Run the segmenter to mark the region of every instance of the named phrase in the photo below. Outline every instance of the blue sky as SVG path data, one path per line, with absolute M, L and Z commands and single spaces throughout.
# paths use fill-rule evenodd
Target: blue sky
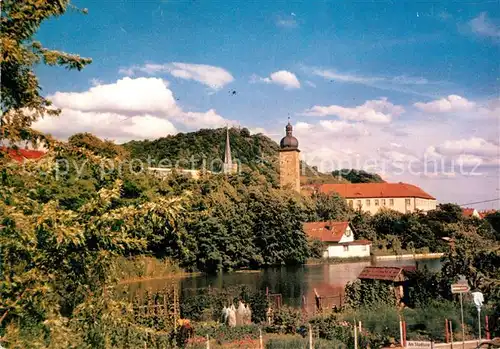
M 44 23 L 37 36 L 46 46 L 91 57 L 94 62 L 80 73 L 40 66 L 38 70 L 43 90 L 63 112 L 59 119 L 39 122 L 39 128 L 62 138 L 79 131 L 87 131 L 121 142 L 131 139 L 156 138 L 160 135 L 236 123 L 279 140 L 288 116 L 292 118 L 306 160 L 328 170 L 326 163 L 364 159 L 359 167 L 367 167 L 369 159 L 379 163 L 373 168 L 391 180 L 403 180 L 418 184 L 442 201 L 471 202 L 499 197 L 499 94 L 500 6 L 498 1 L 417 2 L 403 1 L 346 2 L 220 1 L 80 1 L 74 5 L 89 10 L 85 16 L 72 12 Z M 447 165 L 456 161 L 469 169 L 478 162 L 481 175 L 438 173 L 432 175 L 408 173 L 395 175 L 395 162 L 426 162 L 429 156 L 438 157 Z

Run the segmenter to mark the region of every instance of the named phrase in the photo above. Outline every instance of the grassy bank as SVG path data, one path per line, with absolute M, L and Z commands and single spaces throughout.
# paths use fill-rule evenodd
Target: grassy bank
M 152 257 L 142 256 L 128 258 L 122 257 L 117 257 L 114 263 L 112 272 L 115 279 L 121 284 L 171 277 L 178 277 L 188 275 L 175 263 L 168 259 L 159 259 Z

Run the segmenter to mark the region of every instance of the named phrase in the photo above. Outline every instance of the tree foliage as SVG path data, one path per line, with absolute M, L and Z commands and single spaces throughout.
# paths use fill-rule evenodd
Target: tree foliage
M 0 60 L 2 80 L 1 89 L 2 99 L 1 103 L 2 109 L 0 128 L 0 139 L 8 139 L 15 142 L 20 140 L 40 138 L 42 135 L 30 129 L 31 123 L 37 119 L 46 115 L 57 115 L 60 111 L 51 107 L 51 102 L 42 95 L 40 86 L 33 69 L 36 64 L 42 63 L 52 66 L 60 66 L 70 69 L 80 70 L 90 63 L 91 59 L 46 48 L 39 42 L 32 38 L 35 34 L 44 20 L 64 14 L 70 5 L 70 0 L 49 0 L 45 1 L 31 0 L 2 0 L 1 35 L 2 54 Z
M 367 306 L 379 305 L 383 304 L 391 307 L 397 305 L 394 289 L 392 283 L 390 282 L 375 280 L 356 280 L 356 281 L 348 283 L 345 288 L 345 298 L 346 304 L 353 308 L 357 308 Z
M 331 173 L 333 177 L 343 178 L 349 182 L 354 183 L 381 183 L 386 182 L 378 174 L 370 173 L 363 170 L 349 169 L 342 169 L 340 170 L 336 170 Z
M 500 240 L 500 211 L 497 211 L 489 213 L 483 218 L 490 224 L 492 230 L 492 234 L 495 236 L 496 240 Z
M 122 147 L 109 140 L 102 140 L 94 135 L 90 133 L 77 133 L 68 138 L 68 143 L 77 148 L 82 148 L 87 149 L 98 155 L 108 158 L 113 158 L 117 157 L 121 159 L 124 159 L 128 157 L 128 152 Z

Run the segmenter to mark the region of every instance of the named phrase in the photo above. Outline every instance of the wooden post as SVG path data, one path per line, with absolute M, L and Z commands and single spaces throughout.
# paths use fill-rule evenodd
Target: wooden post
M 492 339 L 490 338 L 489 325 L 489 320 L 488 316 L 485 316 L 485 329 L 486 339 L 488 340 Z
M 357 330 L 356 321 L 354 321 L 354 349 L 358 349 L 358 339 Z
M 403 347 L 406 347 L 407 333 L 406 325 L 406 321 L 403 320 Z
M 359 333 L 363 332 L 362 331 L 362 323 L 363 322 L 359 321 Z
M 263 344 L 262 330 L 260 328 L 259 330 L 259 349 L 264 349 Z
M 450 333 L 450 339 L 451 343 L 450 348 L 453 349 L 453 340 L 454 342 L 453 336 L 453 332 L 452 321 L 450 320 L 447 322 L 449 323 Z
M 311 324 L 309 324 L 309 349 L 313 349 L 313 339 L 312 328 Z
M 449 343 L 449 330 L 448 319 L 445 319 L 445 343 Z
M 207 339 L 206 344 L 206 348 L 209 349 L 210 349 L 210 345 L 209 336 L 207 333 L 206 337 Z
M 401 317 L 399 322 L 400 336 L 400 343 L 403 348 L 403 333 L 402 322 Z

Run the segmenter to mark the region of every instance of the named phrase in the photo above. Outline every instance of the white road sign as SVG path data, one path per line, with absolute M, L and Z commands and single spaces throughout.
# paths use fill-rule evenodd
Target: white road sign
M 407 341 L 406 344 L 406 348 L 409 349 L 409 348 L 414 349 L 431 349 L 431 342 L 429 341 Z

